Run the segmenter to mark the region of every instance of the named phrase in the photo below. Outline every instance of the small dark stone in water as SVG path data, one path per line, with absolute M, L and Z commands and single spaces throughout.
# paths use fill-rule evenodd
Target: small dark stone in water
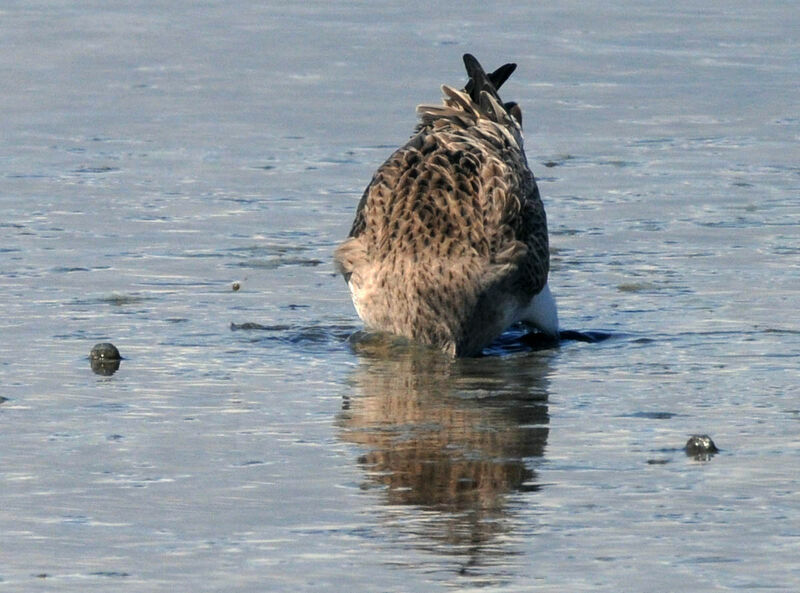
M 115 360 L 120 360 L 121 358 L 119 351 L 112 343 L 99 343 L 93 347 L 90 353 L 90 358 L 94 359 Z
M 238 291 L 240 288 L 241 287 L 239 282 L 233 282 L 232 286 L 232 290 L 234 291 Z
M 8 401 L 9 401 L 8 398 L 1 396 L 0 397 L 0 404 L 4 403 Z
M 707 460 L 719 451 L 712 439 L 707 435 L 692 435 L 688 440 L 684 448 L 686 455 L 699 460 Z
M 103 376 L 111 376 L 120 368 L 120 360 L 96 359 L 91 359 L 91 367 L 94 373 Z
M 113 375 L 119 368 L 120 362 L 122 358 L 117 348 L 111 343 L 99 343 L 94 346 L 90 353 L 90 359 L 91 367 L 94 373 L 105 376 Z

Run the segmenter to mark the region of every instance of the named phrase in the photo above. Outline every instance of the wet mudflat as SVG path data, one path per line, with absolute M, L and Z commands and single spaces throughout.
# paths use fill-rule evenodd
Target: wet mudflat
M 798 16 L 792 2 L 727 5 L 616 3 L 608 6 L 462 6 L 456 11 L 420 6 L 308 3 L 295 7 L 229 3 L 197 9 L 187 4 L 65 6 L 56 2 L 5 8 L 0 21 L 4 116 L 0 121 L 0 304 L 0 590 L 51 591 L 437 591 L 478 589 L 492 591 L 795 591 L 800 585 L 800 477 L 800 328 L 795 311 L 800 286 L 798 133 Z M 331 249 L 347 233 L 357 201 L 376 166 L 412 132 L 415 104 L 438 100 L 439 84 L 462 82 L 461 54 L 468 50 L 491 67 L 510 60 L 520 65 L 502 94 L 523 108 L 528 156 L 548 211 L 553 251 L 551 281 L 565 329 L 608 338 L 595 342 L 566 339 L 559 348 L 533 349 L 512 332 L 480 358 L 455 361 L 362 334 L 343 282 L 332 272 Z M 94 344 L 112 342 L 124 357 L 114 374 L 93 374 L 88 356 Z M 702 460 L 682 450 L 692 434 L 709 434 L 721 451 Z

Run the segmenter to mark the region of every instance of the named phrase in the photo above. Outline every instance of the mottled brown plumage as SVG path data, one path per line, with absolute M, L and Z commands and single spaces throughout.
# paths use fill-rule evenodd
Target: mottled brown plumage
M 359 204 L 349 238 L 335 251 L 335 262 L 349 284 L 356 310 L 368 328 L 391 332 L 441 349 L 455 356 L 475 355 L 513 322 L 524 320 L 555 336 L 558 332 L 555 305 L 547 287 L 549 253 L 546 217 L 535 180 L 528 166 L 523 147 L 520 109 L 515 103 L 503 104 L 496 92 L 516 67 L 510 63 L 487 75 L 472 55 L 464 55 L 469 80 L 463 92 L 443 85 L 444 101 L 440 106 L 424 105 L 416 108 L 421 121 L 411 139 L 376 171 Z

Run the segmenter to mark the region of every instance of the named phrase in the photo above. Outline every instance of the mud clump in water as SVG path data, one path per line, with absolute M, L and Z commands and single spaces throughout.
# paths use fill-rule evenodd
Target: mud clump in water
M 97 374 L 107 376 L 113 375 L 119 368 L 122 358 L 117 347 L 110 343 L 99 343 L 94 346 L 90 352 L 90 362 L 92 370 Z
M 692 435 L 688 440 L 684 448 L 686 455 L 692 457 L 697 460 L 708 460 L 715 454 L 719 452 L 719 450 L 711 438 L 707 435 Z

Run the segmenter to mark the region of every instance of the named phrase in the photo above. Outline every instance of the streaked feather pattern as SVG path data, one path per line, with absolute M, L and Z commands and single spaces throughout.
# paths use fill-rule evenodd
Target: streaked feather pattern
M 516 66 L 510 63 L 487 75 L 473 56 L 464 55 L 469 81 L 462 91 L 443 85 L 443 105 L 421 105 L 416 109 L 420 120 L 414 135 L 377 170 L 360 200 L 349 238 L 335 251 L 336 266 L 348 282 L 357 312 L 368 328 L 391 332 L 439 348 L 455 356 L 475 355 L 515 321 L 528 321 L 549 333 L 558 335 L 555 305 L 546 288 L 549 266 L 549 250 L 546 217 L 539 191 L 524 154 L 520 110 L 515 103 L 503 103 L 496 92 Z

